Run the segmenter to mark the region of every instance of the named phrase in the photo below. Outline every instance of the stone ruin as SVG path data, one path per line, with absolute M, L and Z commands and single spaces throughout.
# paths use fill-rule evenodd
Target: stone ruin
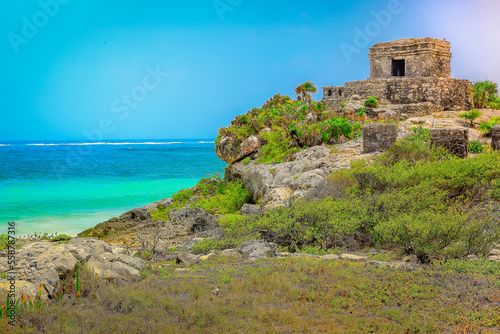
M 450 43 L 444 40 L 432 38 L 411 38 L 376 44 L 369 48 L 370 68 L 370 78 L 366 80 L 346 82 L 344 86 L 329 86 L 323 87 L 323 96 L 322 101 L 326 103 L 332 108 L 338 111 L 342 110 L 341 102 L 344 102 L 344 107 L 359 112 L 360 108 L 365 108 L 368 115 L 374 117 L 382 113 L 392 112 L 402 117 L 422 116 L 434 112 L 445 110 L 469 110 L 473 108 L 472 86 L 471 81 L 451 78 L 451 69 L 450 60 L 452 55 L 450 51 Z M 379 100 L 380 108 L 368 108 L 364 107 L 364 101 L 372 96 Z
M 393 145 L 397 138 L 397 125 L 392 123 L 372 123 L 363 125 L 363 154 L 378 152 L 382 152 Z
M 463 158 L 467 157 L 468 153 L 468 149 L 469 137 L 467 128 L 434 128 L 430 130 L 430 136 L 431 146 L 439 147 L 443 147 L 447 149 L 450 154 L 458 157 Z
M 494 125 L 492 131 L 492 141 L 491 145 L 493 150 L 500 150 L 500 125 Z

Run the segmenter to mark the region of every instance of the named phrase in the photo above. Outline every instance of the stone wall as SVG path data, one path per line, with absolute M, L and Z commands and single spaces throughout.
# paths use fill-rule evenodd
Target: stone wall
M 494 150 L 500 150 L 500 125 L 494 125 L 492 131 L 492 143 L 491 145 Z
M 440 128 L 438 129 L 430 129 L 430 134 L 431 146 L 439 147 L 443 147 L 448 150 L 451 155 L 457 156 L 463 158 L 467 157 L 468 153 L 468 141 L 469 143 L 468 129 L 464 128 L 445 128 Z
M 369 49 L 370 67 L 370 79 L 392 78 L 393 60 L 405 61 L 405 77 L 434 77 L 451 78 L 451 70 L 450 61 L 451 55 L 449 42 L 443 40 L 432 38 L 409 38 L 388 42 L 378 43 L 374 45 Z
M 473 108 L 472 89 L 472 85 L 470 81 L 466 80 L 447 78 L 396 78 L 392 79 L 385 79 L 369 80 L 346 82 L 344 93 L 346 97 L 354 95 L 359 95 L 363 99 L 373 96 L 378 99 L 381 103 L 400 104 L 409 104 L 426 102 L 430 102 L 446 110 L 469 110 Z
M 376 152 L 382 152 L 393 145 L 397 138 L 397 125 L 393 123 L 371 123 L 363 125 L 363 154 L 371 153 Z

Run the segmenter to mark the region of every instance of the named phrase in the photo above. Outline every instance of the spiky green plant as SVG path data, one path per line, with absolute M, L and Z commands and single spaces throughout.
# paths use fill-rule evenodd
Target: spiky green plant
M 77 297 L 80 297 L 80 286 L 79 273 L 77 269 L 76 274 L 76 293 Z
M 462 118 L 468 119 L 470 121 L 470 125 L 472 129 L 474 126 L 474 121 L 475 119 L 480 117 L 481 115 L 481 113 L 477 110 L 470 110 L 470 111 L 462 113 L 461 112 L 458 116 Z

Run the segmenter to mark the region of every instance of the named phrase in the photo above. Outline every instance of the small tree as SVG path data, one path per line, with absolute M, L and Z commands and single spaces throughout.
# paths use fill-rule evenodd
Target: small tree
M 488 80 L 484 80 L 486 81 L 474 82 L 473 87 L 473 98 L 475 107 L 482 109 L 488 104 L 493 101 L 495 97 L 498 93 L 497 83 Z
M 470 121 L 470 125 L 473 129 L 474 125 L 474 121 L 475 119 L 480 117 L 481 115 L 481 113 L 477 110 L 470 110 L 470 111 L 459 114 L 458 116 L 462 118 L 468 119 Z

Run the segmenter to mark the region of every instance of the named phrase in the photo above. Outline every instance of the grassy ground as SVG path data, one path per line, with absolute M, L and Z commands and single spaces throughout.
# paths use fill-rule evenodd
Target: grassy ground
M 457 261 L 428 269 L 410 271 L 392 268 L 379 268 L 368 264 L 307 258 L 288 258 L 241 262 L 231 259 L 217 257 L 179 271 L 172 261 L 146 274 L 142 282 L 131 284 L 106 284 L 90 277 L 89 273 L 81 272 L 83 298 L 73 298 L 35 310 L 24 311 L 13 328 L 2 319 L 0 332 L 11 333 L 258 333 L 470 333 L 500 333 L 500 263 L 479 262 L 465 265 Z

